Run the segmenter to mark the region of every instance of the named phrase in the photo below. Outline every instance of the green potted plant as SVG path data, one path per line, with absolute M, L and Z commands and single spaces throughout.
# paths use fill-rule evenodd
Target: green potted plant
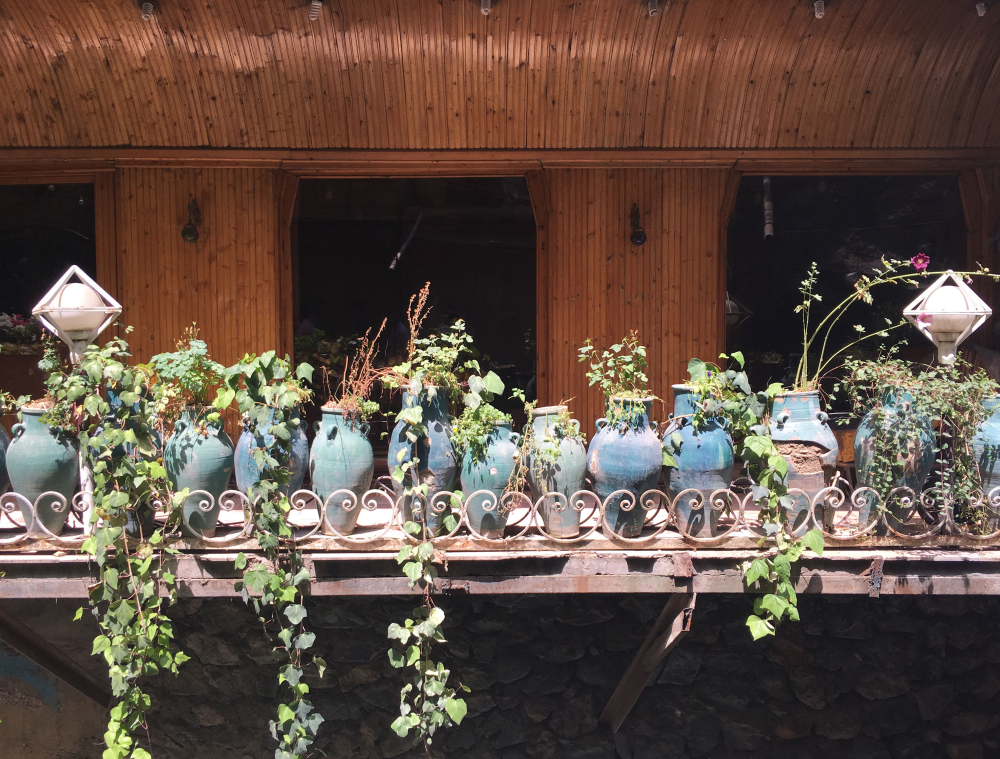
M 594 490 L 605 504 L 605 525 L 616 534 L 626 537 L 639 536 L 645 521 L 646 510 L 640 500 L 642 494 L 656 487 L 662 463 L 661 443 L 656 433 L 656 426 L 649 418 L 653 397 L 648 388 L 646 349 L 640 342 L 637 331 L 633 330 L 620 342 L 599 353 L 588 338 L 579 352 L 579 361 L 589 363 L 587 375 L 591 387 L 599 386 L 606 400 L 606 416 L 596 421 L 597 431 L 590 443 L 587 456 L 588 471 L 594 484 Z M 616 491 L 627 491 L 631 496 L 621 493 L 608 500 Z
M 309 468 L 313 488 L 322 501 L 326 501 L 332 494 L 347 491 L 355 496 L 351 508 L 346 508 L 335 498 L 328 504 L 322 529 L 325 534 L 350 534 L 355 528 L 360 511 L 360 498 L 370 487 L 374 471 L 374 454 L 368 436 L 370 431 L 369 418 L 379 410 L 379 403 L 371 399 L 374 387 L 383 373 L 374 366 L 377 341 L 385 326 L 384 319 L 375 337 L 370 339 L 370 330 L 359 340 L 355 355 L 346 357 L 344 371 L 338 393 L 330 390 L 327 370 L 322 369 L 328 399 L 321 409 L 322 419 L 314 423 L 315 437 L 310 451 Z
M 492 401 L 504 391 L 504 382 L 491 370 L 483 377 L 474 374 L 468 378 L 469 391 L 464 398 L 465 407 L 462 414 L 453 423 L 452 444 L 461 463 L 460 481 L 470 527 L 478 534 L 488 538 L 501 538 L 506 525 L 508 515 L 502 500 L 514 472 L 521 435 L 512 431 L 513 418 L 492 406 Z
M 403 388 L 402 407 L 389 439 L 388 462 L 397 498 L 404 496 L 403 516 L 406 521 L 412 520 L 412 497 L 419 497 L 424 505 L 423 513 L 416 516 L 432 534 L 437 532 L 444 522 L 447 505 L 431 504 L 436 494 L 453 492 L 459 466 L 451 441 L 452 430 L 449 414 L 450 404 L 456 404 L 461 392 L 458 373 L 479 370 L 478 362 L 473 358 L 472 337 L 466 333 L 464 321 L 457 320 L 445 331 L 422 338 L 418 335 L 428 312 L 429 282 L 410 300 L 407 312 L 409 331 L 406 361 L 393 367 L 386 377 L 387 386 Z
M 220 506 L 219 500 L 228 485 L 234 462 L 234 445 L 226 433 L 221 415 L 211 404 L 224 377 L 224 367 L 210 358 L 206 343 L 198 338 L 197 328 L 193 325 L 177 343 L 175 352 L 160 353 L 152 358 L 150 365 L 157 378 L 155 389 L 161 414 L 165 421 L 173 421 L 173 428 L 164 448 L 164 461 L 169 483 L 175 492 L 187 488 L 192 495 L 184 503 L 182 529 L 191 537 L 213 537 L 216 528 Z M 207 493 L 211 498 L 210 504 L 197 493 Z

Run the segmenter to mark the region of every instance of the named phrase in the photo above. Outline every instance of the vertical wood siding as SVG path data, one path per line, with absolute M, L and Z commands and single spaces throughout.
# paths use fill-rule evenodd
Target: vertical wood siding
M 159 351 L 171 350 L 185 328 L 196 321 L 213 357 L 224 365 L 233 363 L 246 352 L 261 352 L 279 347 L 279 287 L 276 274 L 277 214 L 274 171 L 242 169 L 123 169 L 115 172 L 115 236 L 118 262 L 117 295 L 124 308 L 123 323 L 135 327 L 128 339 L 137 358 L 144 361 Z M 188 219 L 188 203 L 196 199 L 203 215 L 197 243 L 183 242 L 180 231 Z
M 542 405 L 572 398 L 574 413 L 590 429 L 603 410 L 600 394 L 587 388 L 584 365 L 577 363 L 577 350 L 589 336 L 601 349 L 617 341 L 632 329 L 637 329 L 648 350 L 651 391 L 672 405 L 670 385 L 685 380 L 687 360 L 694 356 L 714 361 L 722 349 L 718 316 L 723 307 L 721 286 L 725 252 L 720 248 L 720 214 L 726 194 L 728 171 L 715 169 L 629 170 L 551 170 L 544 172 L 550 206 L 546 232 L 545 278 L 548 282 L 547 309 L 548 335 L 539 339 L 539 351 L 545 358 L 546 376 L 540 374 L 539 397 Z M 648 242 L 638 247 L 629 243 L 631 204 L 637 203 Z M 665 419 L 664 407 L 656 404 L 654 417 Z

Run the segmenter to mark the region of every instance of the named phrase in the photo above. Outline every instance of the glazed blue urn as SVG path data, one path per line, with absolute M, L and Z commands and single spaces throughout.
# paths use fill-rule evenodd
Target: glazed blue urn
M 693 508 L 691 500 L 698 497 L 691 493 L 676 501 L 675 512 L 678 527 L 687 535 L 700 538 L 716 536 L 719 511 L 712 508 L 710 499 L 713 492 L 728 488 L 732 479 L 734 463 L 734 449 L 733 442 L 720 417 L 709 416 L 696 428 L 691 420 L 701 399 L 693 387 L 686 385 L 673 385 L 674 409 L 672 418 L 664 433 L 664 444 L 672 447 L 676 467 L 663 466 L 668 495 L 673 503 L 679 494 L 686 490 L 693 489 L 702 495 L 700 508 Z
M 647 511 L 639 501 L 643 493 L 656 488 L 662 465 L 662 446 L 654 425 L 648 418 L 653 398 L 633 399 L 614 397 L 608 402 L 608 417 L 598 419 L 596 423 L 597 431 L 588 448 L 587 462 L 595 493 L 605 504 L 605 524 L 617 535 L 631 538 L 641 534 Z M 607 499 L 618 490 L 628 491 L 632 497 L 622 494 Z
M 931 420 L 922 414 L 917 414 L 912 408 L 913 398 L 911 392 L 906 390 L 893 390 L 886 393 L 883 399 L 881 415 L 874 409 L 870 410 L 859 424 L 854 442 L 854 455 L 858 486 L 867 487 L 873 484 L 875 460 L 875 447 L 882 435 L 901 436 L 897 459 L 902 472 L 892 486 L 909 488 L 918 497 L 935 463 L 935 438 Z M 900 520 L 905 520 L 912 508 L 893 501 L 886 505 L 888 511 Z M 861 515 L 861 524 L 866 525 L 877 516 L 875 499 L 870 499 L 867 508 Z
M 975 457 L 980 473 L 983 494 L 987 496 L 996 488 L 1000 487 L 1000 467 L 998 463 L 1000 459 L 1000 395 L 982 400 L 982 406 L 987 415 L 985 419 L 980 425 L 972 442 Z
M 183 507 L 182 531 L 189 537 L 214 537 L 220 506 L 219 498 L 227 488 L 233 468 L 234 447 L 223 427 L 223 421 L 208 422 L 207 417 L 214 410 L 209 407 L 184 407 L 164 448 L 164 464 L 171 487 L 175 493 L 187 487 L 190 492 L 204 491 L 211 495 L 211 501 L 194 494 L 186 500 Z
M 322 419 L 314 423 L 315 437 L 312 444 L 309 457 L 309 470 L 313 489 L 324 502 L 332 493 L 339 491 L 350 491 L 358 498 L 357 505 L 348 510 L 340 503 L 331 501 L 327 508 L 325 521 L 321 528 L 325 534 L 349 534 L 355 529 L 362 506 L 360 498 L 371 486 L 374 470 L 374 458 L 372 446 L 368 437 L 370 427 L 368 423 L 351 419 L 342 409 L 323 407 Z
M 769 425 L 769 433 L 776 447 L 788 464 L 786 482 L 787 488 L 802 490 L 806 495 L 793 494 L 793 504 L 784 510 L 793 535 L 800 536 L 814 526 L 809 519 L 810 502 L 820 491 L 832 484 L 835 475 L 839 448 L 836 438 L 828 423 L 828 415 L 821 408 L 819 390 L 812 391 L 782 392 L 774 396 Z M 822 506 L 818 506 L 816 516 L 821 524 L 827 523 L 832 514 L 825 514 Z
M 257 463 L 254 456 L 255 449 L 270 447 L 276 439 L 268 431 L 274 423 L 275 410 L 270 408 L 266 419 L 254 433 L 245 420 L 243 431 L 237 442 L 235 453 L 235 472 L 237 488 L 242 492 L 249 494 L 250 489 L 260 482 L 262 469 Z M 287 486 L 280 488 L 280 492 L 285 495 L 290 495 L 302 487 L 309 456 L 309 442 L 301 424 L 290 429 L 291 445 L 291 453 L 289 462 L 290 478 Z M 300 412 L 296 407 L 290 417 L 298 421 Z
M 537 502 L 545 494 L 561 494 L 566 500 L 545 498 L 541 503 L 539 510 L 546 532 L 556 538 L 571 538 L 579 536 L 581 513 L 572 507 L 571 497 L 584 489 L 587 466 L 587 453 L 582 440 L 578 437 L 566 434 L 559 424 L 559 417 L 567 412 L 567 406 L 549 406 L 533 409 L 531 413 L 531 433 L 533 437 L 528 465 L 528 479 L 533 501 Z M 570 418 L 569 424 L 579 432 L 579 421 Z
M 431 509 L 430 502 L 436 494 L 453 491 L 458 473 L 459 465 L 450 439 L 452 432 L 448 415 L 448 389 L 439 387 L 425 387 L 418 397 L 408 392 L 403 392 L 402 405 L 403 409 L 420 406 L 426 434 L 413 444 L 406 436 L 408 423 L 398 418 L 390 436 L 388 454 L 388 467 L 391 472 L 405 462 L 411 461 L 415 449 L 420 468 L 416 474 L 416 484 L 427 484 L 428 492 L 423 513 L 413 514 L 411 497 L 405 498 L 402 504 L 402 517 L 404 521 L 420 522 L 425 519 L 427 530 L 434 535 L 441 529 L 444 512 Z M 411 473 L 407 472 L 403 482 L 393 481 L 393 488 L 397 499 L 403 495 L 403 490 L 412 483 Z
M 466 502 L 467 516 L 471 526 L 479 535 L 488 538 L 502 538 L 509 514 L 504 512 L 501 500 L 514 470 L 521 435 L 512 431 L 511 423 L 501 422 L 489 433 L 485 441 L 485 451 L 481 457 L 475 457 L 471 446 L 465 453 L 462 459 L 460 478 L 463 496 Z M 481 490 L 490 491 L 471 497 L 475 492 Z
M 69 505 L 79 482 L 79 457 L 75 440 L 57 428 L 44 423 L 42 419 L 49 409 L 27 408 L 21 407 L 22 421 L 12 427 L 13 437 L 6 451 L 6 464 L 12 490 L 36 505 L 37 518 L 48 531 L 56 535 L 61 534 L 70 512 Z M 36 525 L 32 511 L 19 502 L 29 537 L 42 539 L 46 536 L 44 531 Z M 58 499 L 43 498 L 35 504 L 40 494 L 53 491 L 66 498 L 66 505 L 59 503 Z

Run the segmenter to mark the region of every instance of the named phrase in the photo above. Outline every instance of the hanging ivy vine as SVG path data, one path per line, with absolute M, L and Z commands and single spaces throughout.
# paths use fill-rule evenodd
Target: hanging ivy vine
M 107 661 L 115 703 L 110 712 L 103 759 L 150 759 L 149 750 L 138 744 L 136 732 L 147 731 L 146 715 L 152 701 L 141 685 L 143 678 L 165 671 L 177 674 L 179 666 L 190 657 L 175 648 L 172 622 L 164 615 L 164 603 L 173 604 L 176 599 L 174 577 L 164 562 L 165 555 L 178 552 L 165 544 L 164 531 L 176 521 L 186 491 L 170 494 L 164 468 L 157 459 L 156 427 L 157 413 L 156 389 L 147 370 L 127 365 L 128 349 L 125 339 L 113 339 L 103 348 L 89 347 L 77 368 L 53 370 L 46 382 L 53 406 L 43 419 L 77 441 L 94 479 L 94 504 L 91 534 L 82 545 L 82 551 L 93 557 L 100 570 L 99 580 L 90 590 L 90 608 L 102 632 L 94 639 L 93 652 Z M 169 505 L 166 524 L 147 533 L 150 513 L 159 502 Z M 50 367 L 59 360 L 49 355 L 42 361 Z M 112 406 L 105 393 L 115 394 L 119 402 Z M 82 618 L 82 607 L 74 618 Z
M 259 481 L 250 487 L 248 494 L 255 535 L 264 557 L 263 561 L 251 559 L 239 552 L 235 565 L 244 575 L 235 587 L 245 602 L 253 606 L 269 640 L 276 642 L 275 652 L 283 652 L 286 662 L 278 673 L 279 686 L 285 686 L 284 696 L 270 725 L 271 735 L 278 743 L 274 759 L 300 759 L 308 754 L 324 718 L 307 698 L 309 687 L 304 681 L 304 661 L 317 636 L 306 629 L 307 611 L 303 602 L 310 578 L 309 570 L 305 568 L 288 519 L 291 508 L 287 490 L 291 475 L 290 466 L 292 434 L 301 425 L 295 410 L 311 395 L 304 385 L 312 379 L 312 366 L 301 363 L 293 375 L 289 359 L 280 360 L 272 350 L 259 356 L 247 354 L 240 362 L 226 370 L 224 384 L 217 396 L 214 406 L 221 411 L 235 401 L 257 445 L 253 450 L 253 458 L 261 473 Z M 327 663 L 314 655 L 309 662 L 323 676 Z

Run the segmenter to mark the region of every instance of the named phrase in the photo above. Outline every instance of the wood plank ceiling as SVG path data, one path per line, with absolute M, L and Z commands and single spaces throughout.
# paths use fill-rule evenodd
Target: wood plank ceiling
M 716 147 L 721 148 L 915 148 L 1000 146 L 1000 6 L 978 18 L 972 0 L 833 0 L 823 19 L 816 19 L 807 0 L 672 0 L 652 19 L 641 0 L 497 0 L 492 14 L 483 17 L 475 0 L 326 0 L 318 21 L 310 23 L 305 0 L 161 0 L 151 22 L 141 21 L 138 3 L 125 0 L 81 0 L 66 3 L 8 2 L 0 8 L 0 146 L 202 146 L 244 148 L 354 148 L 359 149 Z

